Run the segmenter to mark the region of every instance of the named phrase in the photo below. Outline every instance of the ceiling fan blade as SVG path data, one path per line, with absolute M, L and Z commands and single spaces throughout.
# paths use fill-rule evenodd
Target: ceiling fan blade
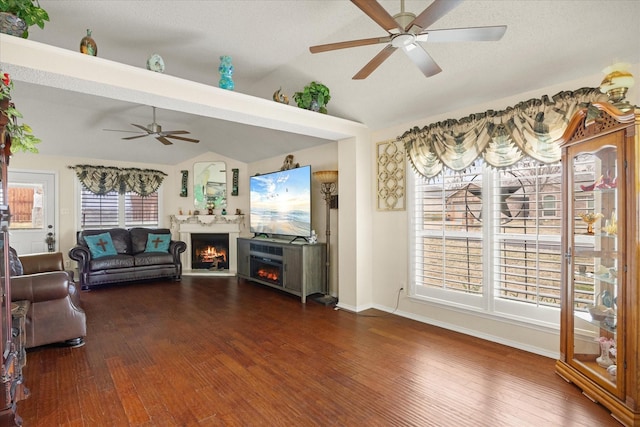
M 441 69 L 435 62 L 422 46 L 416 43 L 412 43 L 402 48 L 411 60 L 422 72 L 426 77 L 430 77 L 442 71 Z
M 142 130 L 143 130 L 148 133 L 152 133 L 151 132 L 147 127 L 140 125 L 131 123 L 131 125 L 136 127 Z
M 387 43 L 391 41 L 391 37 L 380 37 L 378 38 L 371 38 L 332 43 L 322 45 L 312 46 L 309 49 L 311 53 L 317 53 L 341 49 L 361 46 L 377 44 L 382 43 Z
M 501 39 L 505 33 L 507 28 L 507 27 L 503 25 L 501 26 L 473 27 L 454 29 L 430 30 L 424 32 L 416 35 L 416 40 L 422 42 L 454 42 L 477 41 L 496 41 Z
M 144 134 L 135 136 L 128 137 L 124 137 L 121 139 L 126 140 L 130 140 L 139 138 L 148 136 L 150 134 Z
M 195 139 L 178 136 L 172 135 L 166 135 L 167 138 L 170 138 L 180 140 L 197 143 L 200 141 L 196 139 Z
M 191 132 L 184 130 L 176 130 L 174 131 L 164 131 L 157 133 L 161 136 L 168 136 L 172 134 L 188 134 Z
M 397 48 L 389 44 L 380 52 L 355 75 L 351 79 L 357 80 L 364 79 L 370 75 L 375 69 L 391 55 Z
M 165 145 L 171 145 L 174 144 L 163 136 L 159 136 L 155 138 Z
M 420 32 L 434 23 L 456 7 L 463 1 L 461 0 L 434 0 L 434 2 L 408 24 L 404 30 L 415 34 Z M 414 27 L 418 27 L 419 28 L 411 29 Z
M 392 32 L 393 29 L 402 32 L 403 30 L 395 20 L 377 1 L 371 0 L 351 0 L 354 4 L 373 20 L 388 32 Z
M 140 132 L 138 131 L 121 130 L 119 129 L 101 129 L 104 131 L 125 132 L 123 133 L 133 133 L 140 134 Z

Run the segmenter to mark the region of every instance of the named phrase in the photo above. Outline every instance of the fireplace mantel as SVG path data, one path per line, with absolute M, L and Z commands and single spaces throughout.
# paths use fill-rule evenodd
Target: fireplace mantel
M 179 239 L 183 241 L 187 244 L 187 248 L 185 252 L 181 254 L 183 267 L 183 275 L 218 276 L 235 276 L 237 273 L 237 238 L 239 237 L 241 228 L 244 224 L 244 215 L 199 215 L 195 216 L 175 215 L 171 215 L 171 228 L 179 233 Z M 191 234 L 229 234 L 229 251 L 228 256 L 229 270 L 193 270 L 191 259 Z

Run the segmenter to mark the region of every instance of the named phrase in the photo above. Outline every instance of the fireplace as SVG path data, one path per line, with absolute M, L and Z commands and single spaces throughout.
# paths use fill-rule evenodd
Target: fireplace
M 224 270 L 229 268 L 229 233 L 201 233 L 199 234 L 191 234 L 191 263 L 192 269 Z
M 251 277 L 268 282 L 274 285 L 282 286 L 283 267 L 283 263 L 280 257 L 266 258 L 261 256 L 253 255 L 250 258 Z
M 217 216 L 212 215 L 198 216 L 171 216 L 172 228 L 177 226 L 180 240 L 184 241 L 187 245 L 186 251 L 180 255 L 183 265 L 183 276 L 193 275 L 198 276 L 235 276 L 237 272 L 237 239 L 239 236 L 240 228 L 243 223 L 244 216 L 240 215 Z M 226 267 L 222 269 L 213 268 L 210 266 L 196 266 L 191 263 L 194 261 L 192 237 L 196 237 L 201 235 L 225 235 L 227 247 Z

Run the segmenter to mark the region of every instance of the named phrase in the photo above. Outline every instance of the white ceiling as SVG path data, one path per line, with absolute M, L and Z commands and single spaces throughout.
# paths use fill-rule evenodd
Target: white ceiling
M 81 1 L 39 0 L 51 17 L 43 30 L 32 26 L 29 39 L 75 51 L 89 27 L 101 57 L 144 69 L 148 56 L 158 52 L 167 64 L 164 73 L 217 87 L 220 54 L 233 57 L 235 91 L 267 99 L 279 88 L 290 96 L 314 79 L 330 87 L 332 98 L 328 105 L 329 114 L 363 123 L 373 131 L 599 73 L 603 68 L 615 62 L 640 63 L 640 0 L 580 1 L 576 0 L 498 1 L 466 1 L 434 24 L 431 29 L 497 25 L 508 25 L 506 34 L 499 42 L 427 44 L 423 45 L 444 71 L 428 80 L 400 51 L 395 53 L 365 80 L 355 81 L 350 78 L 382 49 L 383 45 L 360 47 L 311 55 L 308 46 L 354 39 L 384 36 L 385 31 L 347 0 L 191 1 Z M 129 123 L 148 125 L 151 121 L 151 107 L 26 84 L 16 86 L 14 99 L 42 141 L 40 153 L 166 164 L 175 164 L 210 151 L 247 163 L 328 142 L 325 140 L 231 123 L 164 109 L 158 110 L 157 121 L 165 130 L 186 129 L 201 143 L 178 142 L 168 147 L 150 137 L 123 142 L 119 137 L 132 135 L 102 130 L 107 129 L 136 130 Z M 432 0 L 406 0 L 404 9 L 419 14 Z M 391 15 L 400 12 L 400 0 L 379 1 Z

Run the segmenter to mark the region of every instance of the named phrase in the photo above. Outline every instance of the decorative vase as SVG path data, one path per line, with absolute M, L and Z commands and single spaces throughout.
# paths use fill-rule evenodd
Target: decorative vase
M 317 100 L 316 99 L 312 99 L 311 103 L 309 108 L 311 111 L 318 112 L 320 111 L 320 106 Z
M 600 345 L 601 354 L 596 360 L 596 361 L 600 367 L 607 368 L 615 363 L 610 359 L 609 351 L 612 345 L 608 342 L 601 342 Z
M 91 36 L 92 32 L 90 29 L 87 29 L 87 36 L 83 37 L 80 43 L 80 52 L 87 55 L 93 56 L 97 56 L 97 46 L 94 40 Z
M 220 74 L 219 87 L 223 89 L 234 90 L 234 83 L 232 79 L 234 68 L 232 64 L 232 60 L 231 56 L 225 55 L 220 57 L 220 64 L 218 70 Z
M 24 34 L 28 27 L 25 21 L 10 13 L 6 12 L 0 12 L 0 32 L 6 34 L 18 37 L 23 37 Z
M 600 213 L 594 214 L 591 213 L 587 214 L 578 214 L 587 225 L 587 234 L 592 235 L 594 234 L 593 226 L 594 224 L 598 219 L 603 217 L 604 216 Z

